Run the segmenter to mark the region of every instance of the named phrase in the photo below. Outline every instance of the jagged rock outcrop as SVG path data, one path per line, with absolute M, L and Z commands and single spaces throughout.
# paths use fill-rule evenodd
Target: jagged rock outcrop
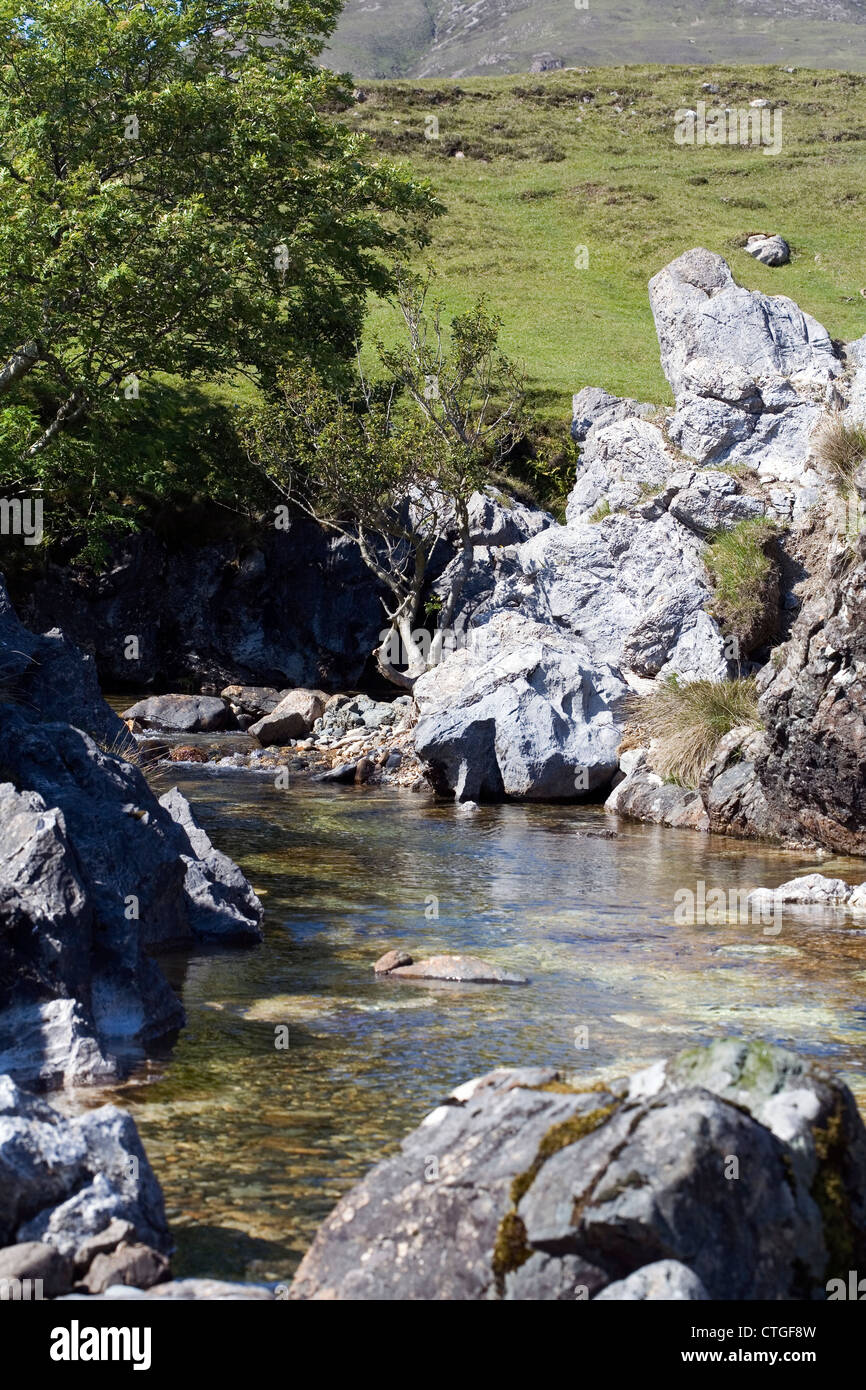
M 866 1254 L 866 1131 L 849 1090 L 813 1064 L 765 1044 L 726 1041 L 690 1050 L 621 1081 L 589 1087 L 546 1067 L 496 1071 L 458 1088 L 405 1140 L 399 1154 L 381 1163 L 344 1197 L 320 1229 L 289 1291 L 291 1299 L 373 1299 L 559 1300 L 669 1297 L 672 1282 L 680 1298 L 799 1300 L 824 1297 L 827 1280 L 856 1267 Z
M 238 868 L 215 850 L 178 791 L 158 802 L 139 769 L 97 743 L 85 730 L 53 717 L 58 713 L 122 744 L 130 735 L 106 706 L 87 699 L 78 704 L 79 690 L 91 693 L 92 665 L 59 638 L 68 701 L 62 707 L 59 688 L 42 674 L 34 678 L 27 665 L 10 680 L 10 698 L 0 704 L 0 1068 L 18 1079 L 44 1086 L 93 1082 L 121 1070 L 150 1043 L 181 1026 L 183 1009 L 148 952 L 201 940 L 246 943 L 261 940 L 261 906 Z M 18 643 L 26 650 L 28 635 L 6 605 L 0 628 L 0 663 L 15 661 Z
M 429 761 L 436 785 L 465 798 L 550 795 L 550 769 L 559 754 L 580 746 L 591 763 L 590 791 L 612 782 L 606 742 L 592 745 L 587 688 L 604 669 L 604 702 L 619 730 L 629 691 L 645 694 L 659 678 L 722 680 L 752 670 L 787 629 L 800 602 L 805 555 L 823 549 L 815 536 L 815 517 L 839 507 L 821 449 L 819 427 L 837 410 L 848 423 L 866 417 L 866 339 L 841 351 L 823 327 L 789 300 L 739 287 L 723 258 L 700 248 L 684 254 L 652 279 L 650 293 L 664 369 L 678 402 L 673 413 L 587 387 L 574 397 L 573 436 L 583 447 L 564 526 L 554 526 L 494 554 L 477 548 L 457 617 L 462 646 L 484 648 L 483 662 L 458 650 L 418 683 L 418 752 Z M 769 728 L 766 739 L 746 733 L 721 747 L 700 788 L 686 792 L 662 783 L 648 764 L 632 770 L 607 803 L 620 814 L 726 833 L 815 842 L 858 853 L 866 842 L 852 789 L 863 782 L 859 580 L 836 576 L 799 619 L 781 668 L 764 671 L 762 714 Z M 720 533 L 764 516 L 782 528 L 754 536 L 771 561 L 753 612 L 726 633 L 715 616 L 713 585 L 705 565 L 706 543 Z M 548 653 L 536 678 L 520 662 L 509 672 L 522 621 L 536 624 L 533 639 Z M 567 697 L 572 671 L 553 672 L 570 655 L 566 635 L 584 648 L 580 699 Z M 496 694 L 473 695 L 471 682 L 486 664 L 495 675 Z M 552 732 L 540 757 L 535 730 L 546 726 Z M 533 686 L 531 717 L 521 709 L 527 683 Z M 837 522 L 830 515 L 824 533 L 831 550 Z M 520 742 L 520 721 L 533 729 L 526 750 Z M 785 729 L 793 718 L 795 734 L 789 749 Z M 828 666 L 827 643 L 839 649 Z
M 830 573 L 798 617 L 790 638 L 762 674 L 759 706 L 766 731 L 766 747 L 756 766 L 764 792 L 773 805 L 799 827 L 803 835 L 843 854 L 866 854 L 866 594 L 866 538 L 860 534 L 851 549 L 840 552 Z
M 53 569 L 30 589 L 20 610 L 31 627 L 56 623 L 82 650 L 93 652 L 102 682 L 108 685 L 186 689 L 207 684 L 219 690 L 231 683 L 268 685 L 280 688 L 321 685 L 333 691 L 357 686 L 382 626 L 382 608 L 376 584 L 355 547 L 347 539 L 331 537 L 308 518 L 296 516 L 288 530 L 266 529 L 244 542 L 231 537 L 206 544 L 176 543 L 170 546 L 149 531 L 134 534 L 119 541 L 103 573 Z

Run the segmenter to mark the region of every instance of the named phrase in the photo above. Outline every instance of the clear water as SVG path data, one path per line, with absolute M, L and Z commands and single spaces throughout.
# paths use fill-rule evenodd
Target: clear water
M 183 996 L 189 1023 L 174 1049 L 110 1095 L 133 1112 L 165 1194 L 178 1245 L 176 1273 L 274 1280 L 290 1275 L 334 1202 L 452 1087 L 497 1065 L 556 1064 L 587 1074 L 619 1073 L 691 1043 L 726 1035 L 766 1038 L 829 1060 L 866 1101 L 866 932 L 842 917 L 786 917 L 780 935 L 768 939 L 759 925 L 676 926 L 673 894 L 700 881 L 728 890 L 775 883 L 815 868 L 856 882 L 866 877 L 862 861 L 823 859 L 661 828 L 622 824 L 616 840 L 578 838 L 577 828 L 605 826 L 604 813 L 593 809 L 513 805 L 485 808 L 472 818 L 411 792 L 298 786 L 280 792 L 266 776 L 176 769 L 166 775 L 188 795 L 216 843 L 241 864 L 267 905 L 265 945 L 253 950 L 168 957 L 162 963 Z M 423 955 L 446 951 L 478 954 L 529 976 L 529 987 L 486 987 L 375 980 L 371 964 L 391 946 Z M 288 1026 L 289 1048 L 276 1048 L 277 1028 Z

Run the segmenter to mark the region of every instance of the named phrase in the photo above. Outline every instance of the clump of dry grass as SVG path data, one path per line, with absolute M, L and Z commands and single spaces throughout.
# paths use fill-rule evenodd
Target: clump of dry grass
M 846 423 L 839 411 L 831 414 L 819 430 L 815 443 L 816 458 L 829 472 L 838 491 L 843 494 L 848 492 L 853 485 L 854 476 L 861 464 L 866 463 L 866 426 Z
M 651 762 L 654 770 L 667 780 L 688 788 L 697 788 L 703 773 L 721 739 L 735 727 L 759 724 L 757 687 L 754 678 L 720 681 L 701 680 L 684 684 L 672 675 L 640 703 L 636 716 L 644 737 L 652 741 Z

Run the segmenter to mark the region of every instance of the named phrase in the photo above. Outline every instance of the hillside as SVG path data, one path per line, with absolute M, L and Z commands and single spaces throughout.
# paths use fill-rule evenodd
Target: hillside
M 344 118 L 373 137 L 380 151 L 408 159 L 430 179 L 448 209 L 432 228 L 433 242 L 424 258 L 436 264 L 441 295 L 450 309 L 463 309 L 482 290 L 504 320 L 504 346 L 526 364 L 536 404 L 551 421 L 568 418 L 571 393 L 590 383 L 642 399 L 669 400 L 647 298 L 647 280 L 665 264 L 691 246 L 702 245 L 725 256 L 742 284 L 795 299 L 840 339 L 849 340 L 866 333 L 866 277 L 862 233 L 866 203 L 866 79 L 851 74 L 727 68 L 662 69 L 644 66 L 532 77 L 471 79 L 453 85 L 439 82 L 364 84 L 363 99 Z M 757 148 L 680 146 L 673 141 L 674 111 L 703 99 L 738 108 L 765 97 L 781 107 L 784 149 L 770 158 Z M 777 270 L 764 267 L 741 250 L 749 233 L 764 230 L 783 234 L 793 246 L 793 263 Z M 391 335 L 393 321 L 388 307 L 377 305 L 368 332 Z M 586 247 L 587 268 L 577 268 L 580 247 Z M 701 90 L 708 81 L 720 89 L 716 97 Z M 427 139 L 435 116 L 440 138 Z
M 619 63 L 768 63 L 866 71 L 866 6 L 862 0 L 703 0 L 700 5 L 679 0 L 590 0 L 586 8 L 567 0 L 476 0 L 472 5 L 449 0 L 348 0 L 327 60 L 332 67 L 353 72 L 358 78 L 447 77 L 528 72 L 535 63 L 592 66 Z

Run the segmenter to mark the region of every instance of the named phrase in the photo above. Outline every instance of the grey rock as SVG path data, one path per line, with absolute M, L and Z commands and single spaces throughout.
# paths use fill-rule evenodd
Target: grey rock
M 779 235 L 756 234 L 749 237 L 744 248 L 745 252 L 767 266 L 777 267 L 789 264 L 791 257 L 790 247 L 786 240 Z
M 670 474 L 676 471 L 678 463 L 657 426 L 639 418 L 626 418 L 620 421 L 596 425 L 591 431 L 579 464 L 576 482 L 567 502 L 566 519 L 570 526 L 588 518 L 605 502 L 613 511 L 638 504 L 647 488 L 662 487 Z
M 617 716 L 626 689 L 611 669 L 594 665 L 584 644 L 576 638 L 513 613 L 499 611 L 484 627 L 479 644 L 459 650 L 417 682 L 414 692 L 420 715 L 416 733 L 416 753 L 436 768 L 437 774 L 461 801 L 495 799 L 505 796 L 533 799 L 570 799 L 606 783 L 616 770 Z
M 215 848 L 195 817 L 188 801 L 175 787 L 161 797 L 158 804 L 167 811 L 188 840 L 189 853 L 183 855 L 186 871 L 184 882 L 188 916 L 193 931 L 197 936 L 253 943 L 262 940 L 261 923 L 264 911 L 261 903 L 239 867 L 223 853 Z
M 129 1222 L 138 1240 L 166 1254 L 171 1250 L 161 1191 L 145 1154 L 132 1117 L 109 1105 L 68 1120 L 45 1102 L 20 1089 L 7 1075 L 0 1077 L 0 1240 L 6 1243 L 36 1241 L 48 1244 L 72 1259 L 88 1237 L 100 1234 L 115 1218 Z
M 815 390 L 824 396 L 843 369 L 827 331 L 789 299 L 749 291 L 737 285 L 724 258 L 699 247 L 680 256 L 650 281 L 650 299 L 661 347 L 663 370 L 677 398 L 694 387 L 694 377 L 687 369 L 701 359 L 711 361 L 722 384 L 709 393 L 735 404 L 742 398 L 740 385 L 744 371 L 763 390 L 784 381 L 799 391 Z M 723 383 L 730 372 L 731 388 Z
M 583 443 L 593 428 L 617 422 L 630 417 L 639 417 L 654 414 L 656 407 L 649 403 L 641 403 L 631 399 L 614 397 L 600 388 L 586 387 L 573 396 L 573 416 L 571 433 L 576 442 Z
M 625 1279 L 610 1284 L 596 1296 L 598 1301 L 706 1301 L 709 1297 L 701 1281 L 686 1265 L 674 1260 L 661 1260 L 645 1266 L 635 1271 Z
M 866 1133 L 850 1091 L 815 1064 L 765 1044 L 728 1040 L 693 1048 L 601 1090 L 589 1092 L 559 1073 L 536 1069 L 495 1072 L 459 1088 L 405 1140 L 400 1153 L 380 1164 L 343 1198 L 317 1233 L 290 1290 L 291 1299 L 489 1299 L 594 1297 L 649 1299 L 804 1300 L 821 1297 L 829 1272 L 866 1252 Z M 831 1220 L 825 1229 L 820 1193 L 834 1191 L 843 1224 L 844 1255 Z
M 85 1273 L 97 1256 L 111 1253 L 122 1243 L 130 1244 L 135 1242 L 135 1231 L 133 1225 L 128 1221 L 114 1218 L 106 1227 L 95 1235 L 88 1236 L 76 1250 L 74 1260 L 75 1268 L 78 1273 Z
M 186 733 L 218 731 L 227 727 L 230 722 L 229 710 L 224 700 L 211 696 L 170 694 L 161 696 L 153 696 L 134 704 L 124 711 L 122 716 L 124 720 L 135 720 L 146 729 Z
M 73 1284 L 74 1272 L 72 1260 L 50 1245 L 40 1242 L 30 1241 L 8 1246 L 0 1250 L 0 1300 L 15 1296 L 13 1280 L 19 1283 L 30 1280 L 30 1295 L 36 1297 L 36 1288 L 41 1288 L 42 1298 L 52 1299 L 68 1292 Z
M 728 474 L 707 470 L 692 474 L 687 485 L 675 494 L 669 505 L 670 514 L 699 535 L 706 537 L 713 533 L 732 528 L 743 521 L 763 516 L 766 512 L 766 505 L 756 497 L 742 496 L 739 484 Z

